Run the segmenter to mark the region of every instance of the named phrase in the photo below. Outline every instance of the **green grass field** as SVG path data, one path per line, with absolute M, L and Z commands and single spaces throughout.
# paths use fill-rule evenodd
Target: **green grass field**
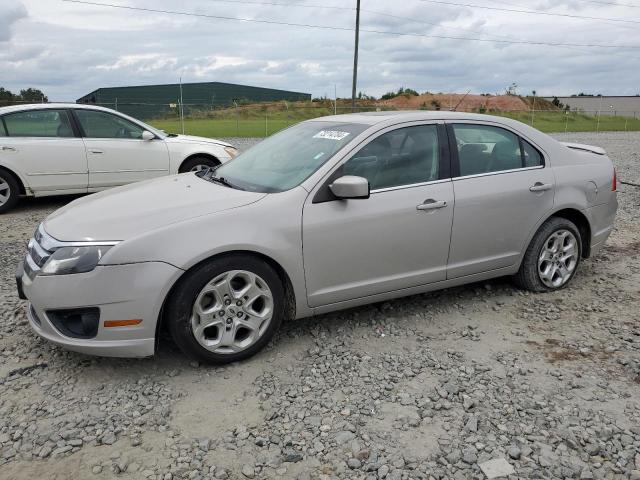
M 227 111 L 218 111 L 209 117 L 185 119 L 185 134 L 209 137 L 264 137 L 303 120 L 331 114 L 331 108 L 314 108 L 286 111 L 242 110 L 238 115 Z M 601 116 L 598 128 L 597 117 L 578 113 L 550 112 L 536 112 L 533 121 L 533 126 L 541 131 L 549 133 L 560 132 L 584 132 L 609 131 L 640 131 L 640 119 L 620 117 Z M 181 133 L 181 125 L 179 119 L 161 119 L 148 122 L 153 126 L 171 133 Z M 531 113 L 525 112 L 504 112 L 491 114 L 512 118 L 528 124 L 532 122 Z

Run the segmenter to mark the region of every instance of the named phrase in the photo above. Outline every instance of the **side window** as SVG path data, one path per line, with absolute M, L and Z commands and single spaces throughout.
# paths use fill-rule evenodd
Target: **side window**
M 59 137 L 66 138 L 75 136 L 70 121 L 68 112 L 64 110 L 55 110 L 47 109 L 45 110 L 30 110 L 8 114 L 3 117 L 8 136 L 15 137 Z
M 439 151 L 437 129 L 437 125 L 423 125 L 401 128 L 384 134 L 376 138 L 366 145 L 343 165 L 343 174 L 365 177 L 369 182 L 372 190 L 427 182 L 439 179 Z
M 524 165 L 526 167 L 530 167 L 541 166 L 544 164 L 542 155 L 540 154 L 538 150 L 526 141 L 521 139 L 523 149 Z
M 131 139 L 142 139 L 143 128 L 121 117 L 108 113 L 81 109 L 77 109 L 75 113 L 86 137 L 91 138 L 108 138 Z
M 6 132 L 5 128 L 4 123 L 1 117 L 0 118 L 0 137 L 4 137 L 6 136 Z
M 520 142 L 518 136 L 502 128 L 484 125 L 464 124 L 453 124 L 457 145 L 461 176 L 480 174 L 522 168 L 523 164 L 523 158 L 520 147 Z

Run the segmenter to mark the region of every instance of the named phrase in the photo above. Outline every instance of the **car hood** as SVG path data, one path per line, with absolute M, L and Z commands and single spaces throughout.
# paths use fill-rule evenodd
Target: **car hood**
M 224 147 L 228 147 L 233 146 L 230 144 L 217 139 L 186 135 L 180 134 L 176 136 L 166 137 L 165 139 L 167 143 L 186 143 L 205 144 L 212 145 L 210 144 L 218 145 Z
M 124 240 L 166 225 L 251 204 L 263 198 L 266 194 L 238 190 L 204 180 L 191 173 L 169 176 L 115 188 L 78 199 L 51 214 L 44 222 L 44 230 L 59 241 L 117 241 Z

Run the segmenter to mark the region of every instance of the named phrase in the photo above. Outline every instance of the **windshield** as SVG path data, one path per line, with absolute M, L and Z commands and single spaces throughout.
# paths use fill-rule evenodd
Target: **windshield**
M 229 184 L 245 190 L 268 193 L 282 192 L 298 186 L 333 156 L 339 150 L 367 128 L 368 125 L 315 121 L 298 124 L 264 140 L 232 161 L 221 166 L 215 172 L 216 177 L 225 179 Z

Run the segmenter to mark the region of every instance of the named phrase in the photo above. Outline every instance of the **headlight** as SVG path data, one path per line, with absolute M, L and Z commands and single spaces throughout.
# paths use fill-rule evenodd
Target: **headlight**
M 233 159 L 238 155 L 238 151 L 236 148 L 232 147 L 225 147 L 224 149 L 227 154 Z
M 112 246 L 99 246 L 77 246 L 63 247 L 55 250 L 43 266 L 41 270 L 41 274 L 46 275 L 57 275 L 81 273 L 92 271 L 97 265 L 102 257 Z

